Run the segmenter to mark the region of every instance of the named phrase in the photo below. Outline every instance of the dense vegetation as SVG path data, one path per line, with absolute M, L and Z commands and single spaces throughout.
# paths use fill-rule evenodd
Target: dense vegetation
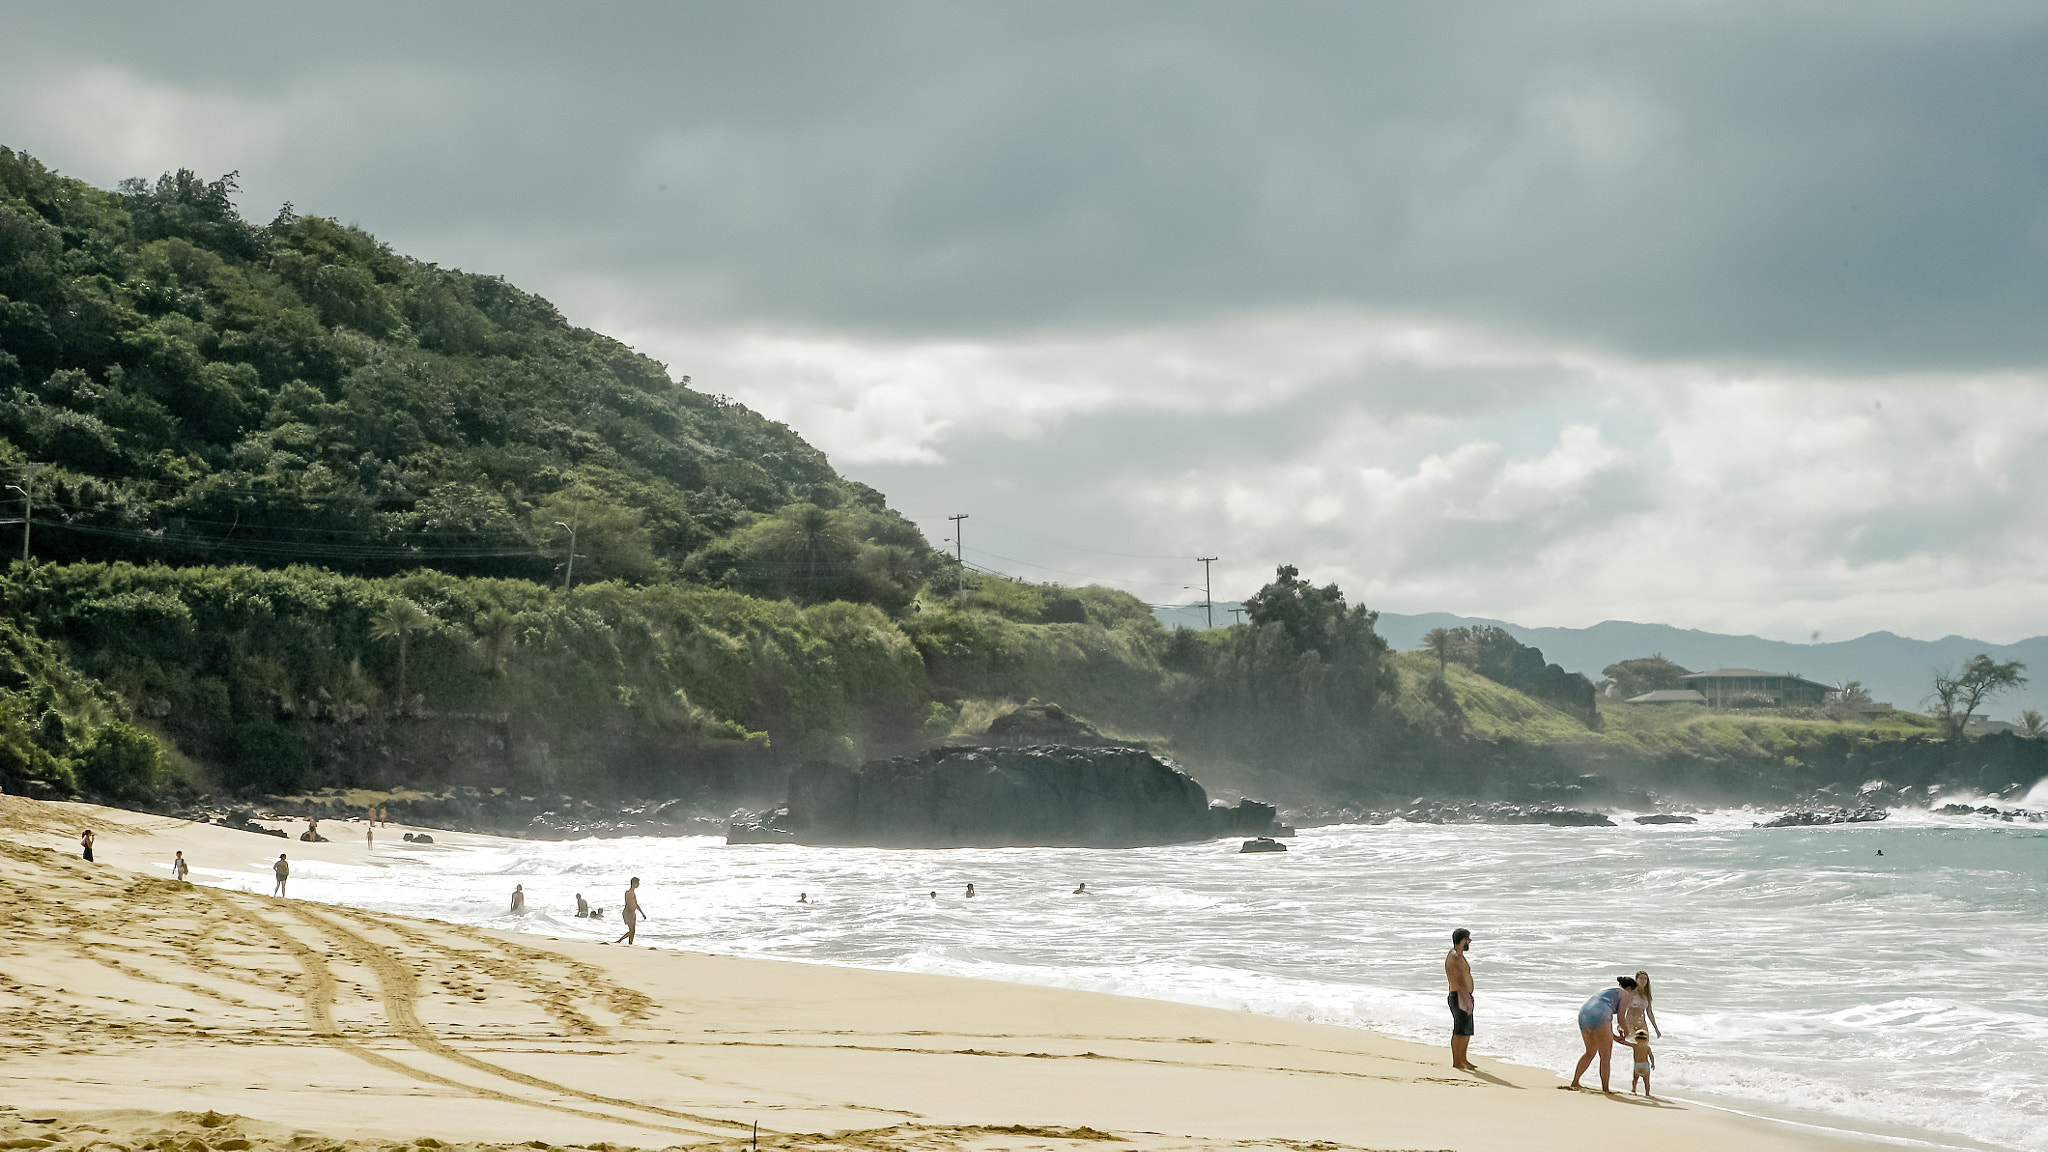
M 1389 652 L 1370 611 L 1282 566 L 1231 629 L 1168 632 L 1130 595 L 962 576 L 874 491 L 842 478 L 793 431 L 712 395 L 504 282 L 406 259 L 358 229 L 284 210 L 262 227 L 241 219 L 231 175 L 208 183 L 185 171 L 103 192 L 0 148 L 0 471 L 32 526 L 0 529 L 0 544 L 30 547 L 0 580 L 0 785 L 139 802 L 201 788 L 280 793 L 321 786 L 449 786 L 694 797 L 718 805 L 776 799 L 789 764 L 897 753 L 980 732 L 999 711 L 1035 697 L 1180 757 L 1206 782 L 1291 802 L 1369 803 L 1428 791 L 1558 797 L 1592 766 L 1619 780 L 1722 789 L 1777 787 L 1865 769 L 1875 749 L 1917 746 L 1919 731 L 1596 708 L 1591 684 L 1495 630 L 1445 633 L 1428 656 Z
M 574 530 L 576 573 L 587 579 L 657 580 L 716 542 L 701 562 L 712 576 L 747 588 L 815 599 L 877 596 L 906 601 L 931 561 L 923 539 L 869 488 L 843 480 L 797 434 L 734 403 L 672 381 L 663 366 L 602 335 L 569 325 L 551 305 L 496 278 L 451 271 L 400 256 L 361 230 L 284 210 L 262 228 L 243 221 L 232 202 L 233 175 L 205 183 L 187 170 L 109 193 L 53 174 L 31 158 L 0 148 L 0 468 L 34 497 L 33 555 L 47 559 L 159 559 L 173 563 L 317 564 L 336 571 L 383 575 L 424 565 L 456 573 L 548 580 L 564 577 Z M 735 533 L 750 516 L 808 506 L 770 527 Z

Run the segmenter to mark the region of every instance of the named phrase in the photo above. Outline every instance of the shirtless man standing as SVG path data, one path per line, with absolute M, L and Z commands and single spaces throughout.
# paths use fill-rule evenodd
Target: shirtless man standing
M 622 936 L 611 943 L 626 942 L 629 946 L 634 942 L 637 920 L 645 915 L 637 900 L 637 889 L 641 880 L 637 877 L 632 877 L 623 897 L 622 916 L 626 929 Z
M 273 866 L 273 871 L 276 878 L 273 895 L 281 897 L 285 895 L 290 870 L 286 854 L 280 853 L 278 860 Z
M 1447 1001 L 1453 1020 L 1451 1047 L 1454 1068 L 1476 1070 L 1477 1066 L 1468 1060 L 1467 1051 L 1471 1037 L 1474 1033 L 1474 989 L 1472 973 L 1465 953 L 1470 947 L 1470 931 L 1461 927 L 1452 933 L 1452 946 L 1445 958 L 1444 965 L 1449 987 Z

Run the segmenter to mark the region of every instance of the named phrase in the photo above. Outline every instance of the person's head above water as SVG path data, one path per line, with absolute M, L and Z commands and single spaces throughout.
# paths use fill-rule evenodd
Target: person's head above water
M 636 876 L 629 879 L 629 887 L 636 887 L 641 883 L 640 879 Z
M 1461 951 L 1468 950 L 1471 934 L 1469 930 L 1461 927 L 1453 931 L 1451 938 L 1453 947 Z

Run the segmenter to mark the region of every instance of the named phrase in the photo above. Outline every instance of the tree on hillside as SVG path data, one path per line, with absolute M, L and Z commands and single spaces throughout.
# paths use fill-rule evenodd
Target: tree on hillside
M 1297 650 L 1323 651 L 1343 641 L 1346 632 L 1347 613 L 1342 590 L 1334 582 L 1319 589 L 1301 577 L 1295 565 L 1277 567 L 1275 579 L 1244 602 L 1245 614 L 1254 625 L 1277 624 Z M 1367 630 L 1376 622 L 1377 613 L 1368 613 Z
M 432 617 L 410 600 L 400 598 L 387 603 L 371 621 L 370 634 L 375 639 L 397 639 L 399 662 L 397 686 L 398 710 L 403 710 L 407 696 L 407 660 L 409 636 L 432 625 Z
M 1966 736 L 1970 720 L 1987 700 L 2026 683 L 2028 679 L 2022 675 L 2025 665 L 2020 661 L 1995 662 L 1986 654 L 1980 654 L 1967 660 L 1960 669 L 1936 671 L 1933 680 L 1933 689 L 1928 699 L 1928 713 L 1936 719 L 1948 740 L 1960 743 Z
M 1452 629 L 1437 627 L 1425 634 L 1420 650 L 1434 654 L 1439 662 L 1439 679 L 1443 678 L 1447 670 L 1447 663 L 1451 656 L 1458 648 L 1458 638 Z
M 503 675 L 510 655 L 517 642 L 520 629 L 517 619 L 501 605 L 478 616 L 474 624 L 477 651 L 485 664 L 496 674 Z
M 2048 735 L 2048 721 L 2039 710 L 2029 709 L 2020 712 L 2016 727 L 2020 734 L 2029 738 L 2040 738 Z
M 1608 665 L 1601 674 L 1614 682 L 1616 695 L 1625 700 L 1653 691 L 1682 689 L 1686 686 L 1682 678 L 1693 673 L 1689 670 L 1657 653 L 1651 656 L 1626 660 Z

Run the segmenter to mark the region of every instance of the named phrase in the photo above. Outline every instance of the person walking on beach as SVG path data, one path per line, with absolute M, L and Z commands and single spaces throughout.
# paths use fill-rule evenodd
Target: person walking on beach
M 189 869 L 181 851 L 176 851 L 174 855 L 174 859 L 171 865 L 172 877 L 176 882 L 185 883 Z
M 1570 1089 L 1577 1090 L 1581 1088 L 1580 1080 L 1597 1055 L 1603 1092 L 1611 1092 L 1611 1064 L 1613 1043 L 1627 1038 L 1617 1032 L 1617 1016 L 1624 995 L 1633 990 L 1636 981 L 1631 977 L 1617 977 L 1617 987 L 1605 989 L 1584 1003 L 1578 1013 L 1578 1023 L 1585 1049 L 1576 1066 Z
M 1443 962 L 1449 986 L 1447 1002 L 1452 1018 L 1451 1051 L 1455 1069 L 1476 1070 L 1477 1066 L 1468 1059 L 1467 1053 L 1470 1040 L 1474 1033 L 1474 1014 L 1475 1006 L 1473 976 L 1465 953 L 1469 950 L 1471 934 L 1468 929 L 1458 928 L 1451 934 L 1452 945 Z
M 621 912 L 625 925 L 625 931 L 622 936 L 611 943 L 625 942 L 630 946 L 635 940 L 637 920 L 645 915 L 638 902 L 637 890 L 641 880 L 637 877 L 632 877 L 624 894 Z
M 79 840 L 82 851 L 82 858 L 89 863 L 94 860 L 93 847 L 95 836 L 90 828 L 82 830 Z
M 375 821 L 366 821 L 365 831 L 366 839 L 366 849 L 374 850 L 374 833 Z
M 281 853 L 278 859 L 273 866 L 275 881 L 273 895 L 281 897 L 285 895 L 290 869 L 286 854 Z

